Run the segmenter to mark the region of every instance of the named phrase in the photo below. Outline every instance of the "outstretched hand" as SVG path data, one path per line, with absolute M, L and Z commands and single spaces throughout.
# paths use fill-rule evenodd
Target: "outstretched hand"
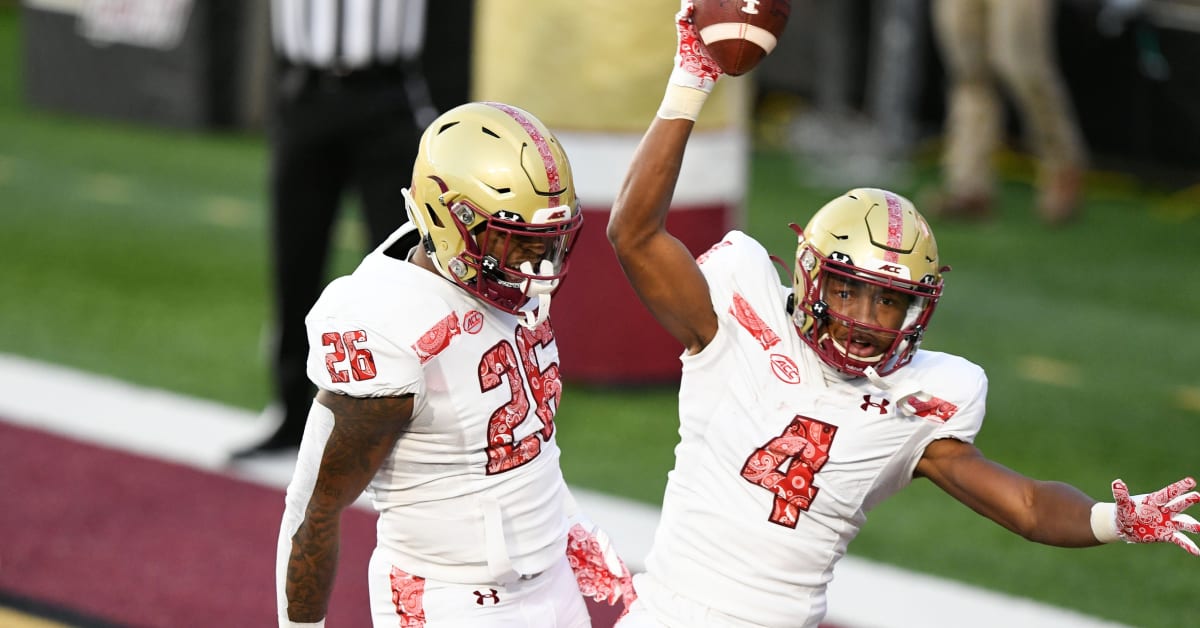
M 677 50 L 674 58 L 675 66 L 669 79 L 672 84 L 710 92 L 723 72 L 709 54 L 700 38 L 693 22 L 694 5 L 692 0 L 681 0 L 681 7 L 675 18 L 678 33 L 677 42 Z
M 1131 543 L 1171 542 L 1179 546 L 1193 555 L 1200 556 L 1200 550 L 1194 541 L 1182 533 L 1200 534 L 1200 522 L 1182 511 L 1200 502 L 1200 493 L 1190 490 L 1196 487 L 1196 481 L 1190 476 L 1148 495 L 1129 496 L 1128 486 L 1119 478 L 1111 484 L 1116 507 L 1115 512 L 1117 532 L 1121 539 Z

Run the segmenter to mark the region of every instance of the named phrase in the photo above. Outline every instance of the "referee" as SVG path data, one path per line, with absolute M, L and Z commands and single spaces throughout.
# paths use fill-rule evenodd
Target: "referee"
M 271 0 L 270 17 L 276 80 L 271 122 L 268 130 L 271 155 L 269 192 L 273 322 L 270 364 L 274 400 L 267 415 L 283 414 L 279 428 L 264 441 L 234 455 L 240 458 L 298 447 L 314 391 L 306 375 L 307 341 L 304 318 L 324 284 L 335 219 L 347 193 L 356 193 L 372 249 L 406 221 L 401 189 L 407 186 L 422 130 L 437 114 L 421 69 L 426 20 L 427 0 Z

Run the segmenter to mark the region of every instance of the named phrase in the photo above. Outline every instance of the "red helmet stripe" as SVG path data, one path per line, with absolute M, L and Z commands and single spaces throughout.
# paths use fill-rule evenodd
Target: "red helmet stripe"
M 885 192 L 885 197 L 888 208 L 888 246 L 892 249 L 899 249 L 903 243 L 903 214 L 900 199 L 894 194 Z M 884 259 L 888 262 L 894 262 L 898 261 L 898 253 L 893 250 L 889 250 L 885 252 Z
M 503 103 L 489 102 L 488 104 L 506 113 L 515 121 L 529 134 L 541 156 L 551 190 L 558 190 L 561 186 L 561 181 L 559 167 L 550 149 L 550 144 L 526 114 L 521 110 Z M 559 195 L 550 198 L 550 205 L 560 205 Z

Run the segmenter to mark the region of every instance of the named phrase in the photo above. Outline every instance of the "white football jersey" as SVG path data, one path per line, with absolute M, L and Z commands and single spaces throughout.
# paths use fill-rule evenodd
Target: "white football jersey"
M 560 471 L 554 419 L 561 395 L 557 345 L 549 321 L 532 330 L 519 325 L 516 317 L 492 307 L 438 275 L 384 253 L 405 229 L 367 256 L 353 274 L 332 281 L 307 316 L 309 341 L 308 376 L 319 388 L 356 397 L 415 395 L 413 419 L 366 490 L 379 514 L 378 541 L 399 567 L 410 574 L 450 582 L 475 583 L 499 582 L 544 571 L 565 555 L 567 532 L 564 504 L 566 486 Z M 332 421 L 332 412 L 314 402 L 289 497 L 289 510 L 298 518 L 312 489 L 305 475 L 315 476 Z
M 641 599 L 666 625 L 689 626 L 698 620 L 706 625 L 815 626 L 826 612 L 825 591 L 835 566 L 875 505 L 907 485 L 926 446 L 935 439 L 954 438 L 972 443 L 983 421 L 987 382 L 981 368 L 956 356 L 921 350 L 910 364 L 883 380 L 884 389 L 865 378 L 847 379 L 826 366 L 800 338 L 785 307 L 791 288 L 783 285 L 764 247 L 736 230 L 699 258 L 720 324 L 711 344 L 695 355 L 684 355 L 679 399 L 680 425 L 675 468 L 670 472 L 658 531 L 644 573 L 634 580 Z

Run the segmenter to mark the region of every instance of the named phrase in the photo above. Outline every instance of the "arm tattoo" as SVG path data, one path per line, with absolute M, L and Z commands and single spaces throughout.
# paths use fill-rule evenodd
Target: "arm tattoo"
M 411 418 L 414 397 L 356 398 L 321 391 L 316 399 L 333 412 L 335 422 L 323 454 L 317 480 L 302 523 L 292 538 L 292 547 L 287 570 L 286 594 L 289 618 L 293 621 L 314 622 L 325 617 L 338 559 L 341 512 L 360 495 L 392 449 Z

